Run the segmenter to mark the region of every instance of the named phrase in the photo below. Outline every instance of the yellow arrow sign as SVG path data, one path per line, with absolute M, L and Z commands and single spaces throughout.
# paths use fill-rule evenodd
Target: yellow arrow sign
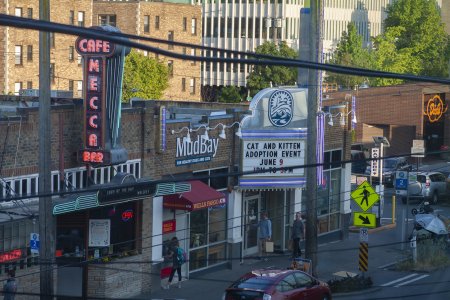
M 360 208 L 364 211 L 366 211 L 371 207 L 377 202 L 379 201 L 379 196 L 375 191 L 371 185 L 366 181 L 365 181 L 357 187 L 351 194 L 352 199 L 353 199 Z
M 354 226 L 364 227 L 368 227 L 372 228 L 376 227 L 376 215 L 372 213 L 366 213 L 354 212 Z

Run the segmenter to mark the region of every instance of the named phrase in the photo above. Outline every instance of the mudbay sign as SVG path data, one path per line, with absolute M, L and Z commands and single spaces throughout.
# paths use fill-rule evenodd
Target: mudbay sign
M 212 138 L 206 139 L 199 135 L 198 135 L 196 139 L 189 142 L 186 138 L 177 138 L 176 154 L 176 158 L 184 157 L 185 158 L 176 160 L 176 166 L 205 162 L 211 161 L 212 157 L 216 157 L 219 142 L 219 138 Z

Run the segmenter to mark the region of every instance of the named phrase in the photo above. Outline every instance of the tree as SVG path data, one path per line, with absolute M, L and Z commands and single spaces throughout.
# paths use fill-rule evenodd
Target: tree
M 234 86 L 225 86 L 224 88 L 223 86 L 218 96 L 218 101 L 221 102 L 234 103 L 243 101 L 242 100 L 242 96 L 238 87 Z
M 342 37 L 333 54 L 333 58 L 331 59 L 330 63 L 338 65 L 356 67 L 366 68 L 370 67 L 370 56 L 368 50 L 363 47 L 362 43 L 363 39 L 361 35 L 358 35 L 356 27 L 354 23 L 350 22 L 347 27 L 347 32 L 342 32 Z M 327 82 L 337 83 L 338 85 L 349 88 L 353 88 L 355 85 L 359 85 L 367 80 L 365 77 L 356 76 L 352 76 L 344 74 L 333 73 L 329 73 L 326 79 Z
M 379 40 L 379 43 L 384 42 L 393 42 L 397 51 L 403 51 L 409 54 L 417 60 L 418 65 L 413 68 L 418 68 L 415 74 L 428 76 L 447 77 L 448 73 L 448 60 L 450 56 L 449 49 L 449 38 L 442 23 L 440 12 L 436 0 L 397 0 L 387 7 L 387 17 L 385 20 L 385 28 L 384 41 Z M 392 35 L 396 35 L 395 41 L 391 41 Z
M 126 57 L 124 70 L 123 89 L 123 102 L 128 102 L 133 97 L 138 97 L 144 99 L 161 99 L 163 92 L 168 86 L 169 77 L 168 72 L 168 67 L 154 59 L 147 57 L 140 53 L 134 50 L 132 50 L 130 54 Z
M 250 91 L 251 96 L 255 95 L 259 90 L 269 87 L 271 82 L 273 86 L 288 85 L 294 85 L 297 80 L 297 67 L 271 66 L 258 65 L 253 67 L 253 70 L 247 78 L 247 87 Z M 291 48 L 283 41 L 277 45 L 273 42 L 265 42 L 254 50 L 258 54 L 262 54 L 285 58 L 296 59 L 298 56 L 298 52 Z

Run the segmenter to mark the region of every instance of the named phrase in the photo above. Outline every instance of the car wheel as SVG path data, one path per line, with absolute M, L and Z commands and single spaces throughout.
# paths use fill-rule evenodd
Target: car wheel
M 439 193 L 435 192 L 432 197 L 432 202 L 433 204 L 437 204 L 438 200 L 438 194 Z
M 414 215 L 414 216 L 418 214 L 418 210 L 415 208 L 414 207 L 411 211 L 412 215 Z

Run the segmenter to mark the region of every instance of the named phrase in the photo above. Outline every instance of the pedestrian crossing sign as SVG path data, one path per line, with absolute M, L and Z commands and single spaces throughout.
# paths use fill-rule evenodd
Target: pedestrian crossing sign
M 379 196 L 375 191 L 371 185 L 366 181 L 365 181 L 359 185 L 351 194 L 351 197 L 356 203 L 363 211 L 366 211 L 371 207 L 377 202 L 379 201 Z

